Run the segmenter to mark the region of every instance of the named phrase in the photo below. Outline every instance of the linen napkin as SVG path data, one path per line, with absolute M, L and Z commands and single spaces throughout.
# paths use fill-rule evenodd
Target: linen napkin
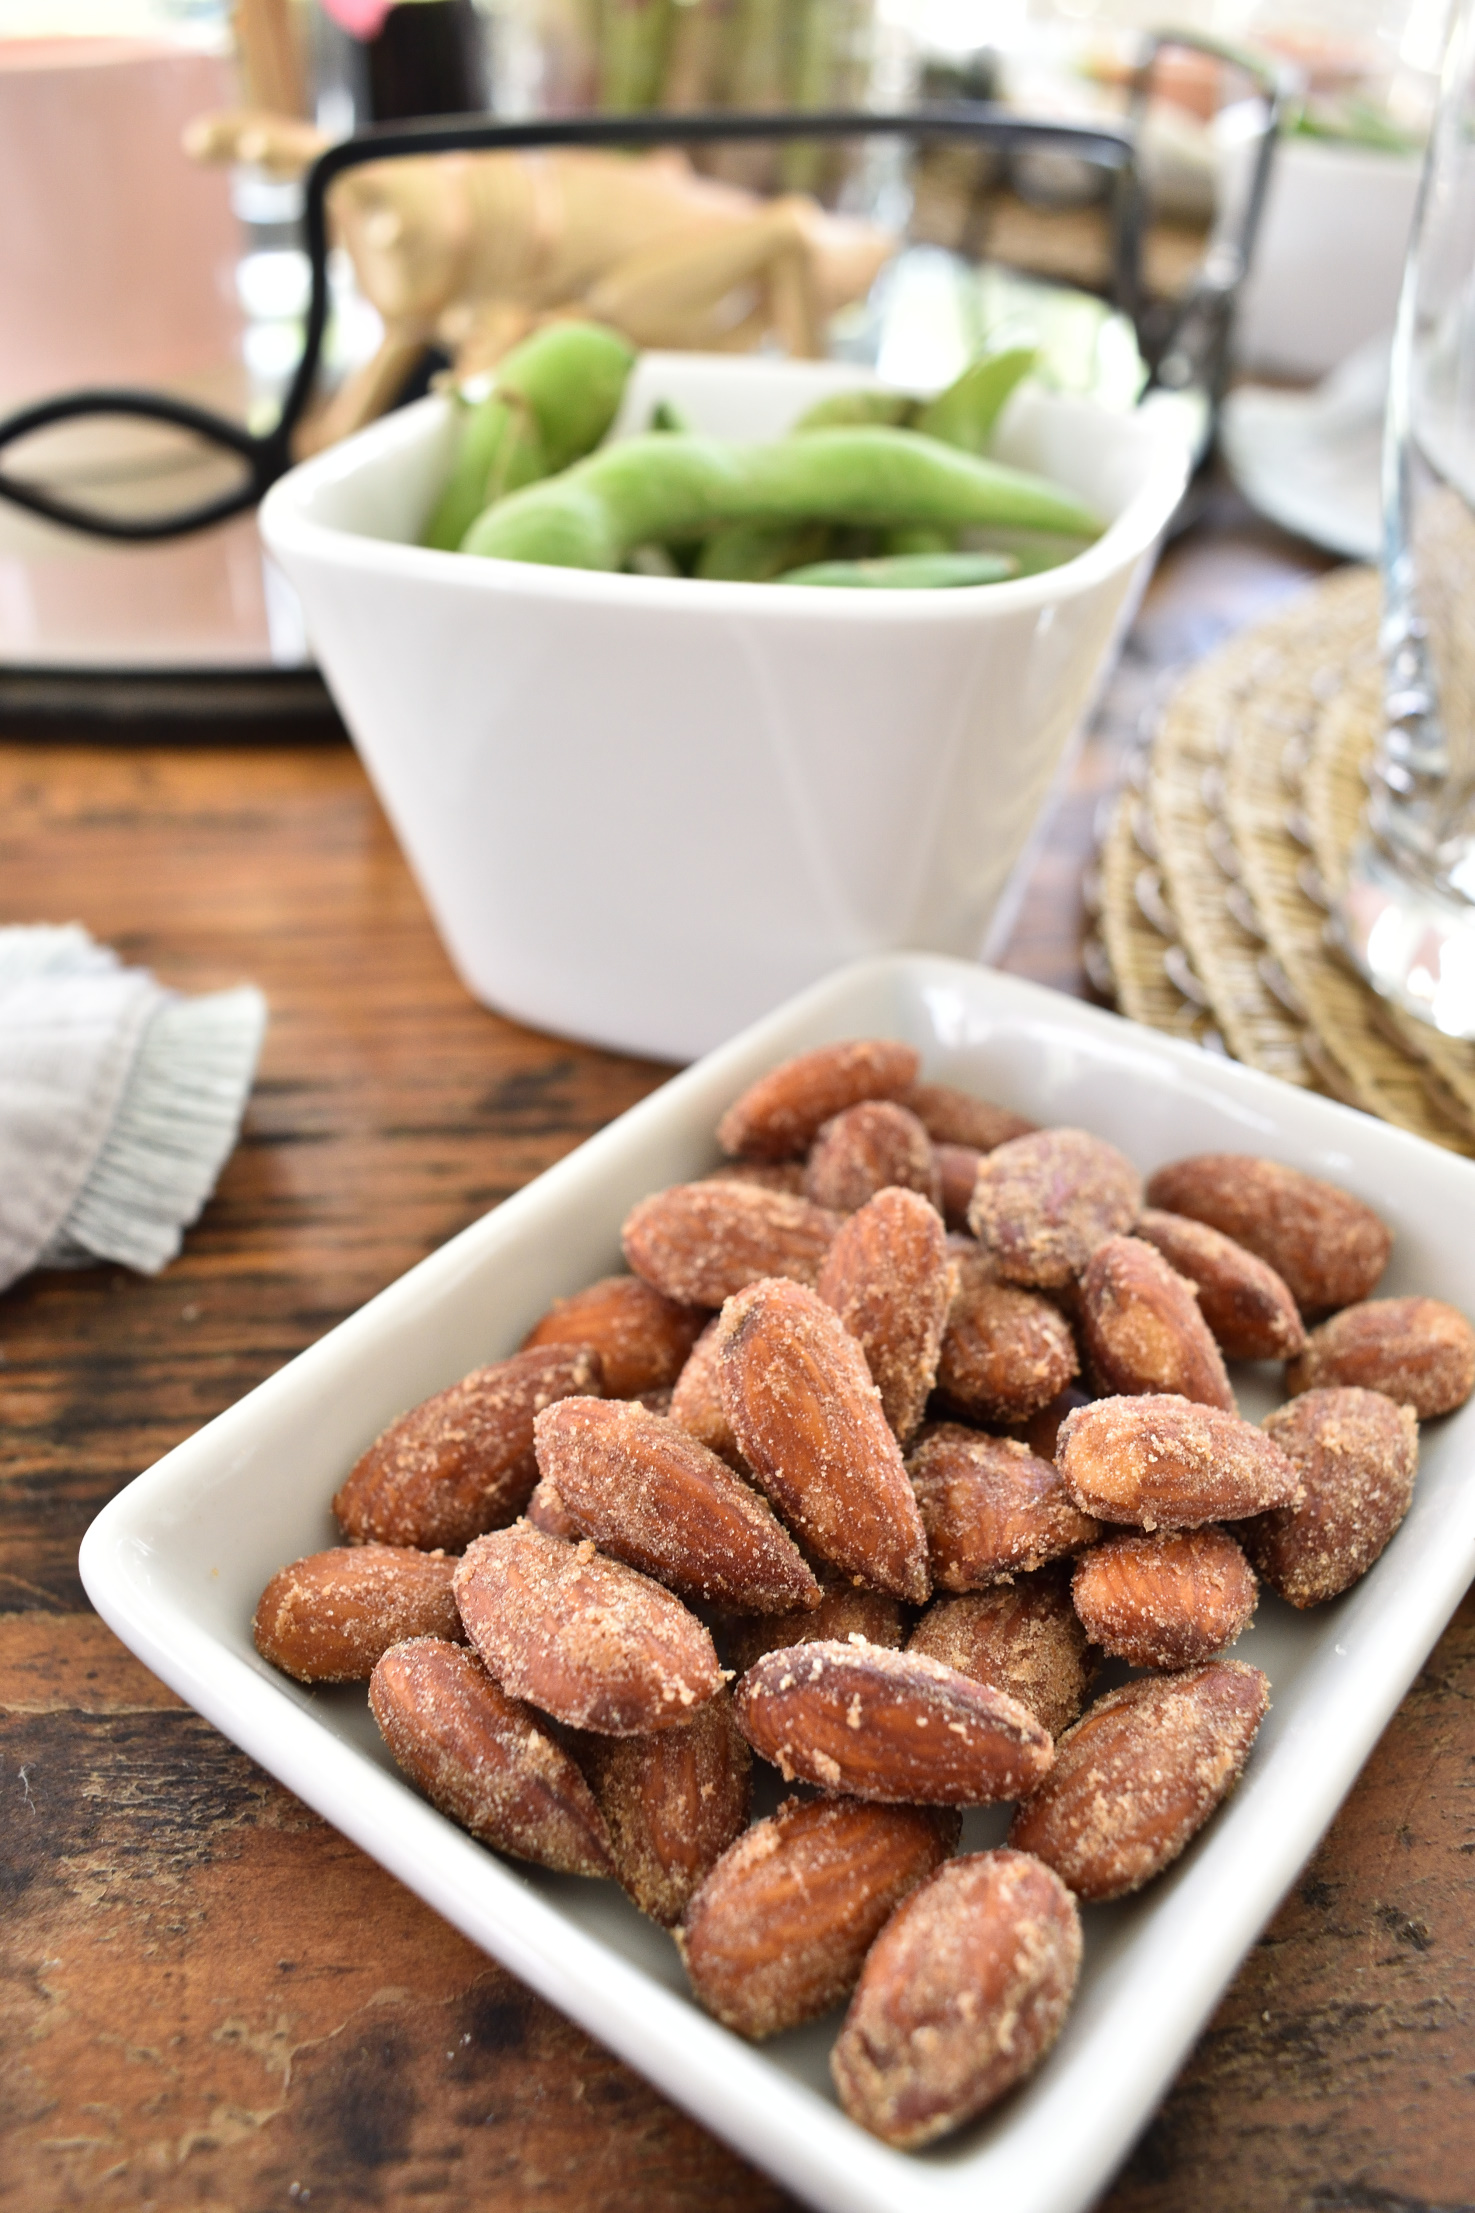
M 190 999 L 163 989 L 147 971 L 122 967 L 116 954 L 75 925 L 0 928 L 0 1290 L 35 1266 L 77 1266 L 108 1259 L 153 1274 L 180 1251 L 183 1230 L 200 1214 L 238 1134 L 266 1023 L 265 998 L 251 985 Z

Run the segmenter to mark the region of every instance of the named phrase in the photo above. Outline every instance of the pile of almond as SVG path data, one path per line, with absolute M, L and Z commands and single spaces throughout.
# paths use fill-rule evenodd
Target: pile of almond
M 730 1107 L 717 1132 L 729 1165 L 642 1201 L 623 1228 L 630 1269 L 559 1300 L 522 1347 L 403 1415 L 361 1456 L 332 1503 L 346 1544 L 283 1569 L 261 1595 L 254 1631 L 264 1657 L 306 1683 L 369 1679 L 369 1702 L 394 1757 L 437 1806 L 495 1849 L 561 1872 L 613 1878 L 676 1939 L 699 2002 L 742 2036 L 768 2038 L 850 1999 L 831 2065 L 846 2112 L 893 2145 L 921 2146 L 979 2113 L 1037 2066 L 1066 2017 L 1082 1953 L 1077 1901 L 1122 1898 L 1172 1862 L 1237 1781 L 1269 1701 L 1265 1675 L 1224 1656 L 1255 1612 L 1258 1575 L 1298 1608 L 1336 1596 L 1369 1568 L 1409 1507 L 1421 1421 L 1461 1405 L 1475 1384 L 1475 1334 L 1461 1314 L 1431 1298 L 1372 1299 L 1392 1238 L 1371 1209 L 1330 1185 L 1258 1157 L 1200 1154 L 1142 1178 L 1113 1146 L 1081 1129 L 1041 1128 L 947 1086 L 919 1084 L 916 1052 L 883 1039 L 821 1047 L 771 1072 Z M 1225 1359 L 1284 1362 L 1288 1400 L 1258 1428 L 1238 1415 Z M 956 1856 L 963 1807 L 1014 1802 L 1007 1848 Z M 750 1825 L 752 1753 L 798 1787 L 773 1816 Z M 1103 1655 L 1143 1672 L 1085 1703 Z

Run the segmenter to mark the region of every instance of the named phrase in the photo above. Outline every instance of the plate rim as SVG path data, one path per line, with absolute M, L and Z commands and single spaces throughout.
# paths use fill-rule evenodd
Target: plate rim
M 559 1208 L 644 1138 L 685 1120 L 694 1104 L 753 1065 L 795 1048 L 788 1033 L 808 1027 L 812 1042 L 847 1034 L 845 1006 L 878 994 L 962 990 L 990 1014 L 1047 1018 L 1160 1064 L 1206 1077 L 1214 1093 L 1253 1101 L 1270 1115 L 1291 1104 L 1329 1137 L 1428 1165 L 1475 1196 L 1475 1165 L 1346 1108 L 1024 980 L 940 956 L 895 954 L 853 964 L 823 979 L 682 1072 L 398 1278 L 126 1486 L 91 1523 L 78 1560 L 87 1596 L 125 1644 L 216 1727 L 469 1937 L 610 2047 L 740 2153 L 829 2213 L 895 2213 L 898 2206 L 961 2213 L 985 2186 L 1010 2191 L 1018 2213 L 1077 2213 L 1114 2172 L 1234 1973 L 1327 1826 L 1475 1571 L 1475 1484 L 1455 1543 L 1447 1531 L 1401 1601 L 1382 1599 L 1379 1650 L 1353 1653 L 1340 1694 L 1360 1700 L 1361 1726 L 1341 1742 L 1315 1729 L 1296 1755 L 1312 1786 L 1290 1822 L 1266 1769 L 1252 1763 L 1225 1819 L 1203 1832 L 1183 1870 L 1202 1879 L 1165 1878 L 1144 1928 L 1126 1939 L 1171 1964 L 1179 1943 L 1199 1930 L 1204 1880 L 1226 1880 L 1235 1896 L 1188 1972 L 1173 1973 L 1144 2044 L 1084 2086 L 1047 2064 L 1018 2097 L 1029 2101 L 1022 2127 L 1003 2126 L 975 2148 L 903 2155 L 867 2136 L 832 2107 L 528 1888 L 497 1859 L 313 1716 L 305 1695 L 260 1674 L 177 1607 L 148 1597 L 149 1529 L 197 1462 L 228 1459 L 259 1416 L 307 1398 L 348 1349 L 371 1342 L 430 1293 L 441 1297 L 551 1205 Z M 1337 1671 L 1337 1648 L 1306 1663 L 1309 1690 Z M 1350 1622 L 1368 1592 L 1368 1580 L 1339 1603 Z M 487 1927 L 487 1900 L 502 1902 L 505 1924 Z

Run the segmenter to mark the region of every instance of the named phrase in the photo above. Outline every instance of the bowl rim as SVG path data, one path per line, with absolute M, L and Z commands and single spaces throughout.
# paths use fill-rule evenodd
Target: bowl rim
M 971 624 L 985 616 L 1037 612 L 1081 595 L 1119 576 L 1148 550 L 1165 529 L 1189 479 L 1191 446 L 1180 404 L 1170 395 L 1127 412 L 1097 409 L 1104 423 L 1129 423 L 1149 447 L 1141 485 L 1095 543 L 1053 570 L 998 583 L 930 592 L 879 589 L 861 592 L 827 592 L 742 581 L 654 577 L 481 558 L 375 537 L 321 520 L 310 511 L 322 491 L 379 466 L 433 436 L 450 403 L 443 394 L 433 394 L 382 419 L 292 469 L 270 489 L 259 511 L 261 533 L 271 554 L 285 563 L 302 559 L 351 573 L 396 577 L 477 598 L 492 595 L 595 606 L 751 617 L 761 612 L 776 622 Z M 1091 406 L 1074 395 L 1039 393 L 1038 401 L 1077 408 Z

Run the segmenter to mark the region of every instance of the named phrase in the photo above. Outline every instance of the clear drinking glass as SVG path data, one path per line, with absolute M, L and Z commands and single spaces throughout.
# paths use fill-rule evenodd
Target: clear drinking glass
M 1475 1039 L 1475 0 L 1459 0 L 1452 17 L 1440 98 L 1415 220 L 1396 333 L 1384 453 L 1384 729 L 1371 774 L 1365 834 L 1354 852 L 1338 920 L 1343 945 L 1373 988 L 1450 1036 Z

